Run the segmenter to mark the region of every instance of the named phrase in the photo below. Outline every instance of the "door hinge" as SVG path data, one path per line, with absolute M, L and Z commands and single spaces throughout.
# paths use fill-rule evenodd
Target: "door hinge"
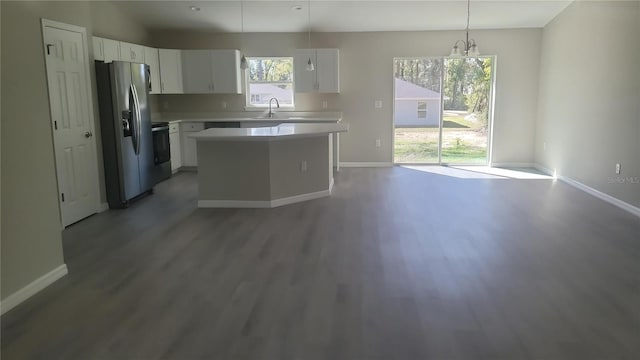
M 57 122 L 58 121 L 54 121 L 54 129 L 57 130 L 58 129 Z
M 61 193 L 61 198 L 63 203 L 65 200 L 65 198 L 64 193 Z

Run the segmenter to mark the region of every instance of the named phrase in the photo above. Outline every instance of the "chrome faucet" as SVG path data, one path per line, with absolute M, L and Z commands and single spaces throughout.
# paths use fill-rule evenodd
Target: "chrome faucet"
M 281 107 L 280 106 L 278 101 L 277 98 L 274 97 L 269 100 L 269 110 L 268 117 L 271 118 L 272 118 L 274 114 L 272 110 L 272 101 L 275 100 L 276 102 L 277 108 Z

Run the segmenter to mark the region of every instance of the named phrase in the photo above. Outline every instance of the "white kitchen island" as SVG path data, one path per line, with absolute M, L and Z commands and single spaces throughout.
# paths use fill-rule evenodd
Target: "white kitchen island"
M 197 141 L 199 201 L 198 207 L 224 207 L 269 208 L 329 196 L 333 185 L 333 168 L 332 139 L 331 134 L 348 131 L 349 125 L 344 123 L 311 124 L 307 123 L 292 123 L 269 127 L 247 128 L 212 128 L 195 133 L 191 137 Z

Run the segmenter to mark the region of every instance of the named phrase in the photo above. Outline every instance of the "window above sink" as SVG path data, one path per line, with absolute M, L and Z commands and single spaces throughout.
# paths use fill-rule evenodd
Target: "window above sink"
M 270 98 L 277 98 L 281 108 L 287 108 L 292 109 L 294 106 L 293 59 L 292 57 L 247 57 L 248 67 L 246 71 L 246 108 L 268 108 Z

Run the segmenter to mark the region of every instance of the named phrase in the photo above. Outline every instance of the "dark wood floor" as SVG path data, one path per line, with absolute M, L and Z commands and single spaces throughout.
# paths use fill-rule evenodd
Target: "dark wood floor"
M 155 194 L 134 204 L 129 210 L 100 213 L 64 231 L 65 258 L 70 274 L 2 317 L 2 359 L 350 359 L 473 359 L 504 360 L 530 359 L 640 359 L 640 219 L 562 183 L 545 180 L 485 180 L 461 179 L 396 167 L 388 169 L 344 169 L 337 177 L 333 197 L 272 209 L 196 209 L 196 175 L 183 173 L 157 186 Z

